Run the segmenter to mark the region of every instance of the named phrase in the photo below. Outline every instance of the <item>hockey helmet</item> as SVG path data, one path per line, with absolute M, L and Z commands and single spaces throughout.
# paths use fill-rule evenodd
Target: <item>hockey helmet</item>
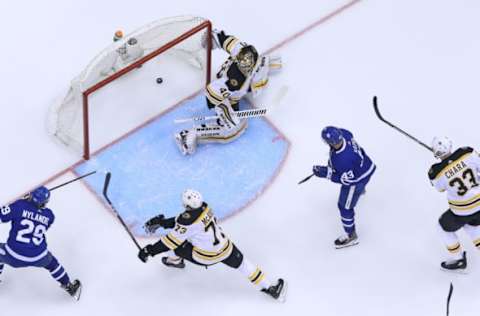
M 343 139 L 342 131 L 338 128 L 333 126 L 326 126 L 322 131 L 322 138 L 328 145 L 332 146 L 336 146 L 342 143 Z
M 192 189 L 188 189 L 183 192 L 182 197 L 182 202 L 184 207 L 187 208 L 196 209 L 201 207 L 203 203 L 203 199 L 201 194 L 199 192 Z
M 432 147 L 433 153 L 436 158 L 442 159 L 442 158 L 447 156 L 447 155 L 451 154 L 452 148 L 452 141 L 448 138 L 444 136 L 440 136 L 442 137 L 435 137 L 432 141 Z
M 255 47 L 251 45 L 248 45 L 241 48 L 240 52 L 236 55 L 235 60 L 243 74 L 250 74 L 254 67 L 258 59 L 258 53 L 255 48 Z
M 30 193 L 31 201 L 37 205 L 38 207 L 42 207 L 48 203 L 50 196 L 50 192 L 45 186 L 41 186 Z

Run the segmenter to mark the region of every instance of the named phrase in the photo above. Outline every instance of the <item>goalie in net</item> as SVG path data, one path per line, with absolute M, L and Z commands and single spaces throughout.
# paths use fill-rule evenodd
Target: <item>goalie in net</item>
M 219 118 L 214 123 L 204 124 L 183 130 L 175 134 L 175 140 L 181 152 L 185 155 L 194 154 L 198 143 L 228 143 L 240 137 L 247 128 L 247 119 L 242 119 L 236 116 L 235 112 L 239 110 L 239 101 L 249 93 L 254 97 L 258 95 L 266 88 L 268 81 L 268 76 L 272 70 L 279 70 L 282 66 L 280 57 L 273 57 L 266 55 L 259 55 L 254 46 L 249 45 L 230 35 L 226 35 L 224 31 L 212 30 L 213 49 L 222 47 L 230 56 L 223 64 L 216 75 L 216 79 L 206 86 L 205 92 L 208 109 L 213 109 Z

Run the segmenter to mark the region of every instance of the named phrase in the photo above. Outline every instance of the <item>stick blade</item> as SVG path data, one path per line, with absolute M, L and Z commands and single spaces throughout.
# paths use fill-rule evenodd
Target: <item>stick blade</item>
M 104 183 L 103 191 L 103 195 L 106 196 L 107 196 L 107 193 L 111 177 L 111 173 L 107 171 Z
M 378 107 L 378 103 L 377 96 L 374 96 L 373 99 L 373 105 L 375 112 L 377 116 L 381 121 L 385 121 L 380 112 Z

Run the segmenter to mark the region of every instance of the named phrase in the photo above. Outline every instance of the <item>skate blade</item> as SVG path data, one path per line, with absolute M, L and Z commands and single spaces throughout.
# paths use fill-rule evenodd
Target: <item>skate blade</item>
M 286 299 L 286 296 L 288 288 L 288 284 L 284 279 L 284 284 L 282 289 L 282 293 L 281 291 L 280 295 L 277 300 L 278 300 L 279 303 L 285 303 Z
M 338 245 L 340 246 L 335 245 L 336 250 L 337 249 L 340 249 L 354 246 L 360 243 L 358 242 L 360 241 L 356 241 L 345 245 Z
M 441 270 L 447 272 L 455 274 L 465 275 L 469 274 L 468 268 L 462 269 L 446 269 L 442 267 L 440 267 Z
M 77 301 L 79 301 L 81 296 L 82 290 L 82 285 L 80 282 L 80 285 L 78 289 L 74 295 L 73 294 L 73 298 Z

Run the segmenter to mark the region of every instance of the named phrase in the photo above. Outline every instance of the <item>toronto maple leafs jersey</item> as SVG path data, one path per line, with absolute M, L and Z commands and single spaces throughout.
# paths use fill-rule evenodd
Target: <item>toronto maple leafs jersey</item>
M 210 265 L 225 260 L 232 252 L 233 248 L 233 244 L 223 232 L 221 228 L 218 224 L 213 212 L 206 202 L 199 209 L 189 209 L 178 215 L 175 219 L 175 225 L 171 231 L 159 240 L 169 249 L 174 250 L 184 242 L 189 241 L 193 246 L 192 257 L 198 262 L 206 265 Z
M 374 173 L 376 166 L 365 152 L 354 139 L 352 133 L 345 129 L 340 129 L 344 140 L 341 148 L 337 150 L 333 148 L 330 149 L 329 167 L 331 168 L 332 173 L 330 177 L 331 181 L 345 185 L 354 185 L 359 182 L 368 180 L 370 176 Z
M 470 147 L 463 147 L 458 149 L 449 156 L 440 162 L 433 165 L 429 171 L 429 178 L 432 184 L 438 191 L 442 192 L 446 191 L 450 210 L 457 215 L 466 216 L 480 211 L 480 155 Z
M 11 256 L 18 260 L 26 262 L 34 262 L 41 259 L 48 254 L 46 238 L 44 234 L 54 222 L 55 218 L 53 212 L 47 208 L 39 208 L 32 202 L 27 199 L 20 199 L 7 206 L 0 207 L 0 222 L 11 222 L 11 227 L 5 249 Z

